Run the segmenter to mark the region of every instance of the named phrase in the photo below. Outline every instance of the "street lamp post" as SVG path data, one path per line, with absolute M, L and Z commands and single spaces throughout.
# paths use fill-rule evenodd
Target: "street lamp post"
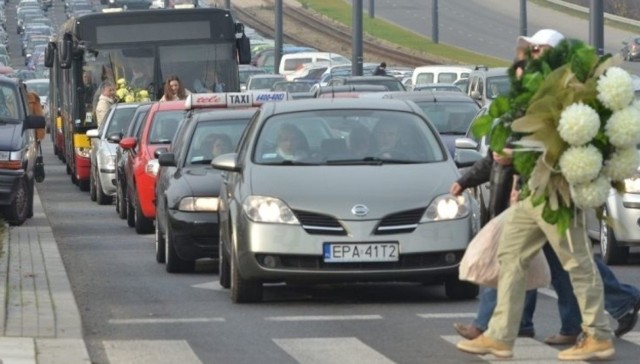
M 281 61 L 283 49 L 283 0 L 275 0 L 275 26 L 274 63 L 274 73 L 279 73 L 279 65 Z
M 369 8 L 368 13 L 370 18 L 375 18 L 375 5 L 374 0 L 369 0 L 368 2 Z
M 590 43 L 596 50 L 598 55 L 604 55 L 604 17 L 603 0 L 591 0 L 590 7 Z
M 438 0 L 432 0 L 432 40 L 435 44 L 439 43 L 438 18 Z
M 352 21 L 353 25 L 352 30 L 352 37 L 353 41 L 352 48 L 352 74 L 355 76 L 361 76 L 363 69 L 363 19 L 362 15 L 363 9 L 363 0 L 353 0 L 352 17 Z
M 520 33 L 518 33 L 522 36 L 526 36 L 527 34 L 527 11 L 526 0 L 520 0 Z

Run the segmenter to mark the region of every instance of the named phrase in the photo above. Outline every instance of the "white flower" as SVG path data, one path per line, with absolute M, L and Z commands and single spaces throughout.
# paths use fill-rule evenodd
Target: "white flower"
M 578 185 L 572 186 L 573 201 L 578 208 L 595 208 L 603 205 L 606 201 L 611 188 L 610 181 L 604 176 L 600 176 L 595 181 Z
M 559 165 L 562 173 L 569 184 L 577 184 L 589 182 L 597 177 L 602 167 L 603 157 L 599 150 L 594 145 L 589 145 L 582 147 L 571 147 L 564 152 L 560 158 Z
M 634 105 L 615 112 L 614 112 L 606 123 L 605 129 L 605 133 L 612 145 L 619 148 L 633 147 L 640 142 L 640 109 Z
M 602 103 L 606 107 L 614 111 L 620 110 L 628 106 L 634 99 L 634 89 L 632 79 L 628 72 L 619 67 L 610 67 L 606 72 L 606 73 L 600 76 L 597 82 L 597 97 Z
M 614 181 L 622 181 L 635 175 L 638 167 L 639 159 L 638 152 L 634 146 L 630 148 L 619 149 L 614 153 L 612 154 L 610 159 L 605 162 L 605 166 L 603 169 L 603 173 Z
M 569 106 L 562 111 L 557 128 L 562 139 L 574 146 L 578 146 L 583 145 L 591 141 L 596 135 L 600 127 L 600 119 L 598 113 L 591 107 L 580 102 L 581 103 L 575 103 Z

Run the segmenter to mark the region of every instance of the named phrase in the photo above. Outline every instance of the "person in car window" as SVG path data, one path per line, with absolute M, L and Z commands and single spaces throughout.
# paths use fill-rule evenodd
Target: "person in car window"
M 376 156 L 384 158 L 396 158 L 405 154 L 399 151 L 399 126 L 396 122 L 384 120 L 380 120 L 373 129 L 374 150 Z
M 278 157 L 284 160 L 299 160 L 308 157 L 309 147 L 305 135 L 295 126 L 291 124 L 284 124 L 278 132 L 276 153 Z
M 190 93 L 189 91 L 185 89 L 181 81 L 177 75 L 169 75 L 165 83 L 164 90 L 164 94 L 160 100 L 161 101 L 166 101 L 185 100 Z
M 93 83 L 91 71 L 85 70 L 82 77 L 83 85 L 84 97 L 86 108 L 86 110 L 91 110 L 93 102 L 93 98 L 96 91 L 96 87 L 95 83 Z
M 233 151 L 233 144 L 230 137 L 226 134 L 214 134 L 212 138 L 211 146 L 211 159 L 215 158 L 223 154 L 229 153 Z
M 371 155 L 371 134 L 368 128 L 364 126 L 357 126 L 353 128 L 349 134 L 349 148 L 351 152 L 355 158 L 363 158 Z
M 194 88 L 195 92 L 200 93 L 210 93 L 214 92 L 217 93 L 221 92 L 225 92 L 225 84 L 219 80 L 218 76 L 213 67 L 207 67 L 206 73 L 203 79 L 196 79 L 194 82 Z

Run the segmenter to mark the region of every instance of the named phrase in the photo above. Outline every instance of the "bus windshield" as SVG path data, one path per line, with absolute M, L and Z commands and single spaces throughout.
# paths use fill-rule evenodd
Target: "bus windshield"
M 194 44 L 178 45 L 125 47 L 117 49 L 94 50 L 90 53 L 85 53 L 83 71 L 89 75 L 91 84 L 98 85 L 107 80 L 112 82 L 116 88 L 116 95 L 118 101 L 125 102 L 156 100 L 162 97 L 164 80 L 171 75 L 178 75 L 184 87 L 191 92 L 237 91 L 239 82 L 236 61 L 232 58 L 233 53 L 233 44 L 223 43 L 221 44 Z M 96 103 L 100 93 L 99 87 L 94 87 L 94 93 L 92 97 L 92 106 Z

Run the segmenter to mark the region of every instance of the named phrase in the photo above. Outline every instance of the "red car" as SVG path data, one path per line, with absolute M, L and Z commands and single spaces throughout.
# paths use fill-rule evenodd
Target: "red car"
M 122 148 L 129 151 L 125 166 L 125 176 L 127 185 L 126 192 L 126 204 L 129 216 L 135 216 L 135 229 L 138 234 L 145 234 L 154 232 L 155 206 L 155 197 L 156 179 L 159 167 L 155 154 L 156 150 L 160 148 L 167 148 L 172 142 L 179 125 L 186 115 L 185 101 L 171 101 L 169 102 L 158 102 L 152 105 L 146 119 L 140 129 L 138 135 L 124 138 L 119 143 Z

